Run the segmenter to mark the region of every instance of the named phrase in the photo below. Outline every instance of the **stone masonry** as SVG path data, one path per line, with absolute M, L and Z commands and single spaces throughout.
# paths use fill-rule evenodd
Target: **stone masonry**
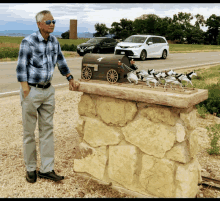
M 78 124 L 76 128 L 81 140 L 79 145 L 78 154 L 74 160 L 74 172 L 83 172 L 93 177 L 108 183 L 112 182 L 112 185 L 118 186 L 146 195 L 152 195 L 152 197 L 175 198 L 195 197 L 198 190 L 198 184 L 201 180 L 200 167 L 199 163 L 196 157 L 198 140 L 195 130 L 196 126 L 196 113 L 195 106 L 191 106 L 187 108 L 175 108 L 175 107 L 118 98 L 92 94 L 84 92 L 78 105 L 79 117 Z

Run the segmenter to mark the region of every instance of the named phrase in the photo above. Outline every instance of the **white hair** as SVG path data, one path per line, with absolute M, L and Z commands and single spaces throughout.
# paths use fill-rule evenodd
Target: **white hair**
M 36 18 L 36 22 L 41 22 L 43 18 L 46 14 L 51 14 L 52 15 L 50 11 L 48 10 L 45 10 L 38 12 L 35 17 Z

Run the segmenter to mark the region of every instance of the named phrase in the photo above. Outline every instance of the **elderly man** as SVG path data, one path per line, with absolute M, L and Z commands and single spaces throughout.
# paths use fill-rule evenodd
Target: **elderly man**
M 54 170 L 54 149 L 53 126 L 53 116 L 55 108 L 55 90 L 51 83 L 52 78 L 55 66 L 57 64 L 61 74 L 66 77 L 69 82 L 69 90 L 76 90 L 79 86 L 79 82 L 75 81 L 72 75 L 71 75 L 65 59 L 61 51 L 60 45 L 55 36 L 49 34 L 53 32 L 55 25 L 55 21 L 50 11 L 44 10 L 36 14 L 36 19 L 39 31 L 28 36 L 23 39 L 20 46 L 18 61 L 16 70 L 18 82 L 22 83 L 20 92 L 22 111 L 23 133 L 23 151 L 26 168 L 26 180 L 31 183 L 36 182 L 37 176 L 55 181 L 59 181 L 65 178 L 56 174 Z M 37 117 L 38 117 L 39 137 L 39 143 L 41 162 L 40 172 L 36 172 L 37 161 L 35 135 L 34 133 L 36 126 Z

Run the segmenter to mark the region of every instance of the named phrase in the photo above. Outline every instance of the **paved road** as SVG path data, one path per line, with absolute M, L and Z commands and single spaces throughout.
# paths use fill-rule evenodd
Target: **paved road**
M 146 69 L 150 69 L 154 68 L 155 70 L 166 69 L 176 68 L 183 67 L 188 67 L 194 65 L 207 64 L 209 63 L 220 62 L 220 52 L 202 52 L 200 53 L 180 53 L 170 54 L 166 60 L 158 59 L 148 59 L 144 61 L 135 60 L 136 63 L 140 70 Z M 0 62 L 0 93 L 3 93 L 12 91 L 16 91 L 20 89 L 20 83 L 17 82 L 16 73 L 16 68 L 17 62 Z M 82 57 L 72 58 L 66 59 L 71 72 L 76 80 L 80 79 Z M 66 77 L 61 75 L 57 67 L 56 67 L 53 78 L 52 83 L 54 85 L 62 84 L 67 82 Z

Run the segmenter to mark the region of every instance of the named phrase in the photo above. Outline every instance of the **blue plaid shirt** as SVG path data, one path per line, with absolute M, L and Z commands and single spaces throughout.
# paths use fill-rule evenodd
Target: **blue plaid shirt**
M 28 83 L 37 84 L 46 84 L 52 80 L 52 78 L 55 66 L 57 63 L 60 73 L 64 76 L 70 73 L 70 71 L 68 67 L 65 59 L 61 51 L 61 48 L 59 43 L 55 36 L 49 35 L 47 42 L 44 39 L 39 31 L 38 31 L 24 38 L 21 43 L 19 53 L 17 66 L 16 70 L 17 74 L 17 79 L 19 82 L 23 82 L 27 81 Z

